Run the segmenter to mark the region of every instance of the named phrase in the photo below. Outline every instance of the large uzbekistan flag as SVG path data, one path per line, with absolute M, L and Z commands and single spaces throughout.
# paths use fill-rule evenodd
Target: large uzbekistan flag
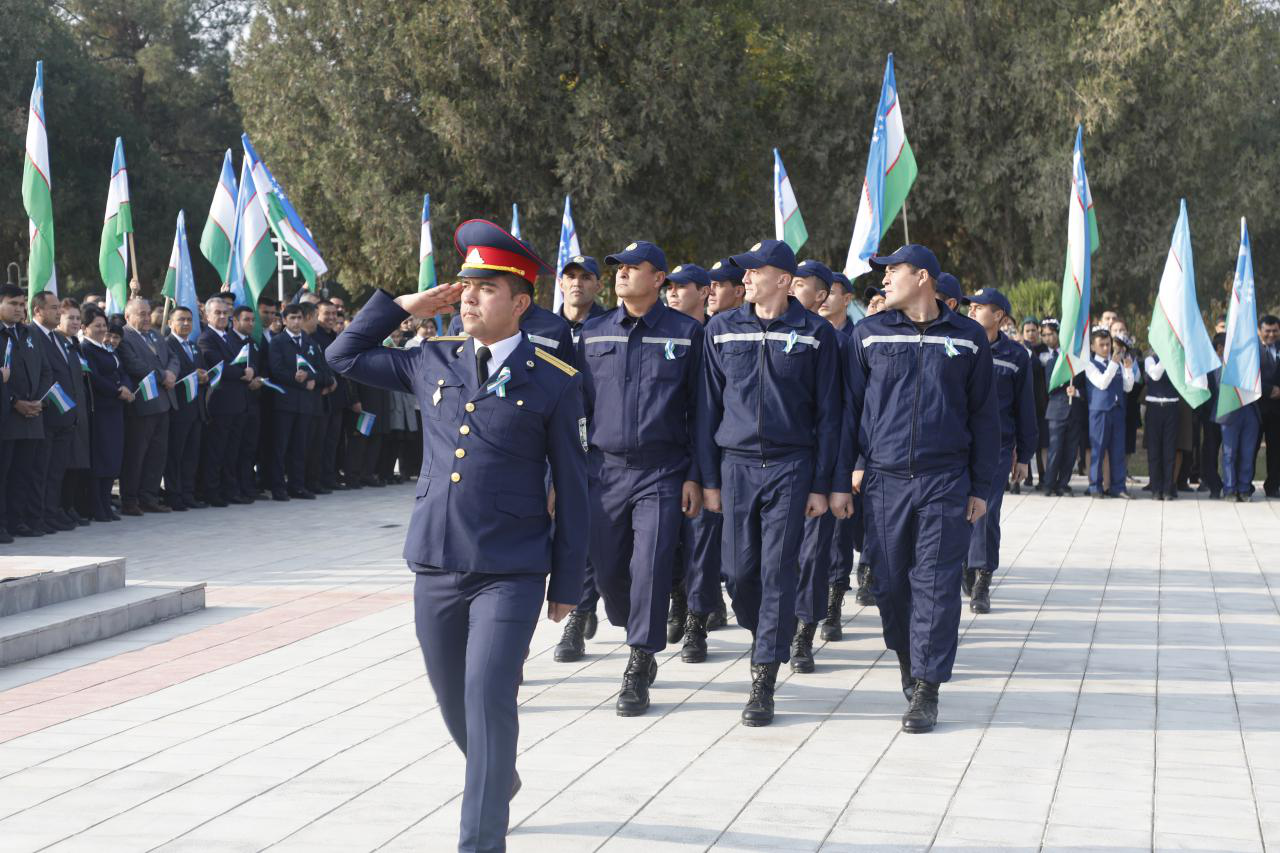
M 250 160 L 247 155 L 242 162 L 239 189 L 239 194 L 244 200 L 240 221 L 236 233 L 235 249 L 238 272 L 233 271 L 233 291 L 236 273 L 243 277 L 243 304 L 249 305 L 257 315 L 257 299 L 266 288 L 277 269 L 277 258 L 270 239 L 270 227 L 262 205 L 257 200 L 257 190 L 255 180 L 251 172 Z M 237 304 L 241 304 L 241 294 L 237 294 Z
M 422 292 L 436 286 L 437 281 L 430 228 L 430 194 L 424 194 L 420 231 L 419 272 L 418 277 L 418 291 Z
M 555 282 L 553 290 L 553 309 L 558 315 L 563 303 L 563 296 L 559 284 L 560 277 L 565 267 L 570 263 L 571 259 L 581 255 L 580 243 L 572 215 L 571 209 L 570 196 L 566 195 L 559 241 L 556 268 Z
M 256 190 L 255 197 L 277 239 L 283 244 L 306 281 L 308 289 L 313 292 L 317 291 L 316 280 L 328 270 L 311 233 L 304 224 L 281 187 L 254 149 L 247 134 L 242 134 L 242 143 Z
M 774 148 L 773 186 L 775 229 L 775 239 L 786 242 L 793 251 L 798 253 L 801 247 L 807 240 L 808 235 L 801 215 L 793 188 L 782 162 L 777 148 Z
M 1071 184 L 1069 201 L 1068 242 L 1062 289 L 1060 327 L 1060 352 L 1050 380 L 1050 390 L 1065 384 L 1082 371 L 1090 353 L 1091 256 L 1098 248 L 1098 232 L 1095 213 L 1084 162 L 1082 139 L 1082 126 L 1078 126 L 1072 161 Z
M 198 338 L 201 330 L 199 304 L 197 297 L 185 223 L 185 212 L 180 210 L 177 217 L 174 242 L 161 295 L 173 300 L 177 306 L 187 308 L 192 314 L 192 330 L 187 339 L 194 343 Z
M 889 54 L 874 124 L 866 171 L 849 251 L 843 273 L 851 279 L 870 271 L 868 259 L 877 252 L 880 241 L 901 208 L 917 174 L 917 167 L 913 152 L 906 137 L 894 70 L 893 54 Z
M 1241 218 L 1241 238 L 1229 309 L 1218 405 L 1215 415 L 1219 419 L 1242 407 L 1258 400 L 1261 396 L 1260 365 L 1260 345 L 1257 333 L 1257 314 L 1251 249 L 1246 220 Z
M 225 153 L 220 176 L 200 241 L 200 250 L 207 260 L 215 267 L 223 284 L 230 282 L 232 243 L 235 232 L 237 187 L 231 152 L 229 148 Z
M 37 292 L 47 291 L 57 294 L 54 238 L 48 146 L 43 94 L 43 62 L 38 60 L 35 80 L 30 100 L 22 190 L 24 206 L 29 219 L 29 244 L 30 250 L 28 266 L 29 294 L 28 303 Z
M 122 139 L 116 138 L 108 196 L 100 244 L 99 267 L 101 276 L 107 291 L 107 310 L 109 314 L 123 312 L 128 296 L 128 234 L 133 231 L 127 171 Z
M 1160 284 L 1148 334 L 1150 342 L 1179 393 L 1193 409 L 1209 399 L 1208 374 L 1220 365 L 1198 307 L 1190 233 L 1185 199 L 1183 199 Z

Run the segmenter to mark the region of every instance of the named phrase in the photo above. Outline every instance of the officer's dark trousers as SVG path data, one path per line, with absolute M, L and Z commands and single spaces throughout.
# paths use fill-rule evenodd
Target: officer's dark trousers
M 627 628 L 627 645 L 655 653 L 666 647 L 666 621 L 672 581 L 671 575 L 681 531 L 681 490 L 688 463 L 654 468 L 633 468 L 601 460 L 593 453 L 589 478 L 590 518 L 589 550 L 596 581 L 610 623 Z
M 589 558 L 586 562 L 584 577 L 583 594 L 575 609 L 579 613 L 595 613 L 600 596 L 596 584 L 594 569 Z
M 41 495 L 43 506 L 39 514 L 46 521 L 50 521 L 62 511 L 62 488 L 71 454 L 72 442 L 75 436 L 75 426 L 71 425 L 57 430 L 46 427 L 46 438 L 45 443 L 47 456 L 44 460 Z M 88 417 L 87 411 L 82 416 Z
M 272 469 L 272 489 L 277 492 L 285 492 L 287 476 L 289 491 L 300 491 L 305 489 L 305 469 L 307 441 L 314 416 L 310 414 L 277 410 L 272 415 L 274 434 L 274 453 Z
M 689 610 L 706 616 L 720 607 L 723 600 L 720 593 L 721 577 L 721 547 L 723 516 L 703 509 L 695 518 L 682 518 L 681 563 Z
M 818 518 L 805 518 L 799 558 L 799 570 L 796 605 L 796 617 L 804 623 L 814 623 L 825 617 L 827 595 L 832 561 L 832 547 L 837 519 L 829 511 Z
M 1223 482 L 1219 472 L 1219 460 L 1222 444 L 1222 429 L 1217 423 L 1203 423 L 1201 435 L 1201 484 L 1203 488 L 1213 492 L 1222 492 Z
M 436 571 L 416 573 L 414 593 L 416 630 L 430 680 L 449 734 L 466 756 L 466 777 L 461 809 L 459 851 L 504 851 L 509 818 L 509 803 L 514 780 L 518 733 L 517 697 L 524 659 L 542 608 L 546 576 L 539 574 L 488 574 Z
M 263 416 L 264 407 L 252 392 L 248 399 L 248 406 L 243 416 L 243 420 L 236 449 L 231 458 L 233 490 L 243 497 L 255 497 L 260 487 L 254 470 L 255 462 L 264 457 L 269 460 L 274 460 L 274 447 L 271 442 L 271 433 L 266 427 L 272 423 Z M 258 452 L 260 445 L 263 449 L 262 455 Z M 263 482 L 272 482 L 269 478 Z M 263 394 L 276 392 L 259 392 Z
M 952 470 L 915 475 L 911 480 L 867 471 L 862 485 L 869 522 L 866 529 L 866 547 L 872 569 L 873 589 L 881 617 L 886 646 L 893 651 L 910 651 L 912 677 L 940 683 L 950 680 L 957 647 L 961 605 L 962 564 L 973 531 L 965 516 L 969 487 L 968 471 Z
M 0 487 L 5 493 L 5 499 L 0 509 L 5 510 L 4 516 L 0 518 L 0 525 L 4 525 L 11 531 L 19 524 L 38 524 L 43 508 L 35 500 L 38 478 L 37 463 L 42 439 L 20 439 L 0 442 Z M 14 412 L 10 412 L 9 417 L 22 417 Z
M 168 458 L 165 471 L 165 490 L 169 503 L 180 505 L 194 503 L 196 465 L 199 458 L 203 424 L 198 418 L 180 418 L 170 415 Z
M 239 494 L 239 487 L 236 472 L 244 413 L 233 415 L 220 415 L 212 416 L 203 437 L 202 448 L 204 480 L 202 486 L 205 500 L 226 500 Z
M 1049 444 L 1047 455 L 1045 480 L 1047 490 L 1058 489 L 1065 489 L 1069 486 L 1078 451 L 1078 446 L 1081 438 L 1078 418 L 1069 414 L 1066 418 L 1048 420 Z M 1080 401 L 1072 405 L 1084 406 L 1084 402 Z
M 121 503 L 123 507 L 135 507 L 141 504 L 158 504 L 160 483 L 167 459 L 169 412 L 152 414 L 125 418 L 125 437 L 120 478 Z
M 722 465 L 722 504 L 724 511 L 722 557 L 737 623 L 752 632 L 755 638 L 752 655 L 753 665 L 789 661 L 790 643 L 795 630 L 795 602 L 799 573 L 799 553 L 804 527 L 804 514 L 813 474 L 813 461 L 807 454 L 799 459 L 771 462 L 763 468 L 759 462 L 740 462 L 726 458 Z
M 1089 411 L 1089 434 L 1091 453 L 1090 476 L 1090 493 L 1101 493 L 1103 489 L 1103 459 L 1105 454 L 1109 459 L 1110 494 L 1114 496 L 1125 491 L 1126 468 L 1125 445 L 1125 426 L 1126 412 L 1122 404 L 1107 411 Z
M 1151 491 L 1153 495 L 1165 494 L 1176 495 L 1176 487 L 1174 477 L 1174 463 L 1177 440 L 1179 406 L 1175 403 L 1156 403 L 1148 402 L 1144 426 L 1144 437 L 1147 450 Z
M 1013 459 L 1013 446 L 1001 447 L 997 474 L 991 492 L 986 498 L 986 513 L 973 525 L 968 551 L 968 568 L 975 570 L 984 570 L 994 572 L 999 568 L 1001 532 L 1000 517 L 1006 482 L 1005 473 L 1011 471 Z
M 863 531 L 865 516 L 863 500 L 861 494 L 855 494 L 853 498 L 854 502 L 854 516 L 849 519 L 837 520 L 832 546 L 832 557 L 828 581 L 830 585 L 838 585 L 845 588 L 849 588 L 854 562 L 854 553 L 863 551 Z
M 1227 423 L 1222 424 L 1222 474 L 1224 494 L 1250 494 L 1255 464 L 1254 449 L 1257 445 L 1261 425 L 1257 405 L 1250 405 L 1232 414 Z

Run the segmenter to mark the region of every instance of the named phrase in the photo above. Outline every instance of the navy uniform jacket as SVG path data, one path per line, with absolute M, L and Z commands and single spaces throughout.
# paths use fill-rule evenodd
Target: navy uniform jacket
M 581 376 L 573 368 L 522 339 L 504 363 L 511 373 L 504 398 L 478 384 L 472 342 L 460 337 L 428 339 L 414 349 L 385 348 L 381 343 L 408 315 L 383 291 L 378 291 L 326 352 L 332 368 L 356 380 L 415 395 L 422 413 L 423 463 L 403 556 L 413 564 L 463 572 L 490 573 L 550 573 L 548 600 L 569 603 L 581 599 L 587 540 L 569 525 L 553 525 L 547 511 L 546 473 L 549 461 L 559 518 L 585 518 L 588 514 L 586 435 Z
M 50 367 L 33 337 L 42 333 L 19 323 L 0 334 L 0 359 L 4 358 L 4 338 L 9 338 L 11 349 L 11 371 L 9 379 L 5 385 L 3 405 L 7 409 L 0 433 L 0 440 L 14 440 L 43 439 L 44 435 L 42 416 L 27 418 L 12 410 L 13 401 L 38 401 L 52 383 L 52 375 Z
M 859 430 L 854 452 L 859 454 L 856 467 L 900 477 L 968 468 L 970 495 L 985 498 L 990 494 L 999 462 L 1000 431 L 993 386 L 991 349 L 982 326 L 938 303 L 940 313 L 922 334 L 900 310 L 888 310 L 865 318 L 856 325 L 847 353 L 846 386 L 847 422 Z
M 1084 417 L 1083 413 L 1087 411 L 1087 406 L 1084 374 L 1075 374 L 1070 384 L 1074 386 L 1078 393 L 1073 403 L 1066 393 L 1066 384 L 1047 390 L 1047 399 L 1045 415 L 1047 421 L 1058 423 L 1067 420 L 1077 405 L 1082 414 L 1077 417 Z M 1048 389 L 1059 354 L 1059 350 L 1047 348 L 1038 355 L 1039 364 L 1045 378 L 1046 389 Z
M 321 362 L 318 356 L 319 348 L 303 333 L 299 333 L 299 343 L 295 341 L 287 331 L 273 337 L 268 350 L 269 371 L 271 380 L 285 389 L 285 394 L 274 394 L 274 409 L 278 411 L 295 412 L 305 414 L 319 414 L 321 410 L 319 390 L 324 383 Z M 302 369 L 307 377 L 302 383 L 295 380 L 298 368 L 297 355 L 302 355 L 315 370 Z M 306 390 L 306 381 L 316 380 L 313 390 Z
M 74 385 L 83 373 L 78 356 L 70 352 L 63 337 L 57 332 L 47 333 L 33 324 L 28 327 L 28 333 L 36 343 L 50 369 L 49 386 L 39 389 L 41 395 L 45 394 L 55 381 L 74 401 L 75 397 Z M 63 429 L 74 426 L 81 417 L 88 416 L 77 406 L 62 414 L 50 401 L 46 401 L 42 415 L 46 431 Z
M 125 407 L 126 418 L 164 413 L 175 407 L 174 389 L 164 389 L 164 370 L 171 370 L 177 378 L 177 359 L 155 332 L 149 331 L 144 334 L 126 325 L 120 343 L 116 351 L 125 372 L 129 377 L 136 395 L 134 401 Z M 159 394 L 154 400 L 146 401 L 137 390 L 142 380 L 154 370 Z
M 241 414 L 245 411 L 248 392 L 246 383 L 240 380 L 245 371 L 245 364 L 231 365 L 232 360 L 238 355 L 242 345 L 237 335 L 228 327 L 224 337 L 211 327 L 205 327 L 197 342 L 201 366 L 208 371 L 221 361 L 224 368 L 218 387 L 207 391 L 207 406 L 210 416 L 224 416 Z
M 705 487 L 719 489 L 721 456 L 757 463 L 790 460 L 813 454 L 814 466 L 811 493 L 830 493 L 839 449 L 818 437 L 838 435 L 841 426 L 840 351 L 837 333 L 828 321 L 804 309 L 794 297 L 789 297 L 786 311 L 762 328 L 751 303 L 715 315 L 705 327 L 703 409 L 698 422 L 703 435 L 696 448 L 702 455 L 699 468 Z M 846 477 L 833 490 L 848 493 L 850 485 Z
M 581 330 L 585 323 L 609 312 L 598 303 L 592 302 L 586 320 L 576 323 L 570 321 L 563 315 L 562 311 L 556 315 L 563 319 L 570 329 L 572 342 L 576 348 L 579 342 Z
M 520 328 L 530 342 L 539 348 L 567 362 L 573 361 L 574 353 L 574 342 L 568 323 L 560 316 L 532 302 L 521 321 Z M 460 314 L 455 314 L 449 326 L 450 336 L 463 334 Z
M 648 468 L 687 465 L 685 479 L 700 482 L 696 456 L 696 422 L 702 387 L 703 328 L 697 320 L 657 303 L 642 317 L 631 320 L 622 306 L 585 322 L 578 343 L 578 365 L 583 368 L 589 445 L 607 455 L 619 457 L 624 464 Z
M 176 405 L 173 417 L 181 421 L 206 420 L 206 385 L 197 385 L 197 397 L 188 403 L 179 385 L 174 387 Z M 179 380 L 196 371 L 199 353 L 194 346 L 171 333 L 165 339 L 170 352 L 175 355 L 178 365 L 175 375 Z M 191 346 L 191 352 L 187 351 L 187 346 Z
M 1026 348 L 1001 332 L 991 347 L 998 415 L 1000 422 L 1001 450 L 1016 448 L 1018 463 L 1029 464 L 1039 445 L 1039 430 L 1035 406 L 1035 385 L 1031 357 Z

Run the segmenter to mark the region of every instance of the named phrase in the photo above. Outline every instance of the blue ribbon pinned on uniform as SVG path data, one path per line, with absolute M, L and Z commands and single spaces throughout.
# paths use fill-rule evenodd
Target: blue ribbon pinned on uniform
M 673 341 L 669 339 L 665 342 L 664 351 L 665 360 L 675 360 L 675 350 Z
M 499 372 L 497 376 L 489 386 L 489 390 L 493 392 L 499 397 L 506 397 L 505 385 L 511 380 L 511 373 L 509 367 L 504 366 Z
M 945 352 L 948 357 L 954 357 L 958 355 L 958 351 L 949 335 L 944 341 L 944 348 Z
M 783 351 L 788 354 L 793 350 L 798 340 L 798 334 L 793 329 L 789 334 Z

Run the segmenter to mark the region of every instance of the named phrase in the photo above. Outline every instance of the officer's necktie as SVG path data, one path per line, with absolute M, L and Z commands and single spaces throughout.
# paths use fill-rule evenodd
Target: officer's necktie
M 478 384 L 483 387 L 489 377 L 489 349 L 484 346 L 478 346 L 476 350 L 477 368 Z

